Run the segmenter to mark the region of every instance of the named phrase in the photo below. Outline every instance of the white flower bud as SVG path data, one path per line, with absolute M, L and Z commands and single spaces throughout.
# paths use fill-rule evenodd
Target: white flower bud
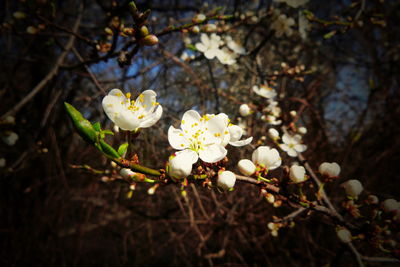
M 22 19 L 26 18 L 26 14 L 23 12 L 18 11 L 13 13 L 13 17 L 17 19 Z
M 280 138 L 279 133 L 276 129 L 272 128 L 271 128 L 268 130 L 268 134 L 271 139 L 278 139 Z
M 357 198 L 363 190 L 363 187 L 360 181 L 358 180 L 352 179 L 354 180 L 349 180 L 342 184 L 343 189 L 344 188 L 347 195 L 354 198 Z
M 193 22 L 196 23 L 198 23 L 203 21 L 207 18 L 206 17 L 204 14 L 200 13 L 198 14 L 193 18 Z
M 219 172 L 218 177 L 217 183 L 218 187 L 223 188 L 221 189 L 227 190 L 234 187 L 236 179 L 236 177 L 234 173 L 230 171 L 221 171 L 223 172 Z
M 238 168 L 239 170 L 243 175 L 250 176 L 255 173 L 256 168 L 255 164 L 251 161 L 247 159 L 243 159 L 238 162 Z
M 252 156 L 252 161 L 256 164 L 262 164 L 270 170 L 272 170 L 278 168 L 281 164 L 281 158 L 278 151 L 267 146 L 261 146 L 254 150 Z
M 369 195 L 367 198 L 368 205 L 369 204 L 378 204 L 379 202 L 379 200 L 377 196 L 373 195 Z
M 251 110 L 249 106 L 246 104 L 242 104 L 239 108 L 239 112 L 241 116 L 245 117 L 251 114 Z
M 188 158 L 188 155 L 184 153 L 179 153 L 179 152 L 174 155 L 173 155 L 169 158 L 168 167 L 168 175 L 173 178 L 176 179 L 182 179 L 190 175 L 192 170 L 192 160 Z
M 296 165 L 294 165 L 290 167 L 289 177 L 291 181 L 295 183 L 299 183 L 303 182 L 307 180 L 307 176 L 305 174 L 306 172 L 304 167 Z
M 212 32 L 216 32 L 217 30 L 217 26 L 214 24 L 209 23 L 203 26 L 205 27 L 203 28 L 205 32 L 210 32 L 208 33 Z
M 199 33 L 200 32 L 200 28 L 196 25 L 197 26 L 193 26 L 191 29 L 192 33 Z
M 337 177 L 340 173 L 341 169 L 339 165 L 335 162 L 330 163 L 326 162 L 323 162 L 319 167 L 319 172 L 323 175 L 325 175 L 329 177 Z
M 133 172 L 131 169 L 127 168 L 123 168 L 120 170 L 120 174 L 123 178 L 128 179 L 129 179 L 137 175 L 137 173 Z
M 350 243 L 352 240 L 352 236 L 350 232 L 350 231 L 345 228 L 343 228 L 337 231 L 337 235 L 340 241 L 344 243 Z
M 299 127 L 298 129 L 298 133 L 303 135 L 307 133 L 307 128 L 305 127 Z
M 4 158 L 0 158 L 0 168 L 2 168 L 6 166 L 6 159 Z
M 382 202 L 382 207 L 384 211 L 388 213 L 393 212 L 397 210 L 400 210 L 400 202 L 399 202 L 394 199 L 386 199 L 386 200 Z
M 119 128 L 116 124 L 115 126 L 114 124 L 113 129 L 115 133 L 119 133 Z
M 295 110 L 291 110 L 293 111 L 290 111 L 290 115 L 293 117 L 294 117 L 298 114 L 297 113 Z
M 27 33 L 30 34 L 37 34 L 39 30 L 37 30 L 39 29 L 33 26 L 28 26 L 26 30 Z
M 16 145 L 15 144 L 19 138 L 18 134 L 17 134 L 14 132 L 9 132 L 4 136 L 2 136 L 2 138 L 3 142 L 10 146 Z
M 4 121 L 6 122 L 4 123 L 11 124 L 15 124 L 15 117 L 11 116 L 7 116 Z

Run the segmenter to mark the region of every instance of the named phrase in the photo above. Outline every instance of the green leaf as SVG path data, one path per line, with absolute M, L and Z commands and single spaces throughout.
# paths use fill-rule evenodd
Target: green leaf
M 103 140 L 101 140 L 100 139 L 99 144 L 101 148 L 101 151 L 107 155 L 112 158 L 120 158 L 120 156 L 116 150 L 115 152 L 115 149 Z
M 113 135 L 115 134 L 110 130 L 102 130 L 101 132 L 104 134 Z
M 93 128 L 97 131 L 100 132 L 101 131 L 101 127 L 100 122 L 97 122 L 93 124 Z
M 128 143 L 124 143 L 120 145 L 118 149 L 118 154 L 121 156 L 126 152 L 129 144 Z
M 324 39 L 329 39 L 333 37 L 337 32 L 338 31 L 334 30 L 328 33 L 323 36 Z

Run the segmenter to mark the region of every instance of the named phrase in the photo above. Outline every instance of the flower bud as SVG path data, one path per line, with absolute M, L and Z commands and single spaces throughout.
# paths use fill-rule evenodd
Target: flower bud
M 295 110 L 291 110 L 293 111 L 290 111 L 290 115 L 293 117 L 294 117 L 298 114 L 297 113 Z
M 339 165 L 335 162 L 330 163 L 326 162 L 323 162 L 319 167 L 319 172 L 323 175 L 330 177 L 337 177 L 340 173 L 341 169 Z
M 13 17 L 16 19 L 22 19 L 26 18 L 26 14 L 23 12 L 18 11 L 13 13 Z
M 194 17 L 192 21 L 195 23 L 199 23 L 205 20 L 206 18 L 206 16 L 204 14 L 200 13 L 198 14 Z
M 216 32 L 217 30 L 217 26 L 215 24 L 211 24 L 209 23 L 205 25 L 204 25 L 203 29 L 204 31 L 209 33 L 212 32 Z
M 236 179 L 236 177 L 234 173 L 230 171 L 223 171 L 218 173 L 218 177 L 217 182 L 218 187 L 219 187 L 224 190 L 227 190 L 234 187 Z
M 191 32 L 196 34 L 200 32 L 200 28 L 198 26 L 194 26 L 191 28 Z
M 370 204 L 378 204 L 379 202 L 379 200 L 377 196 L 373 195 L 369 195 L 367 198 L 367 203 Z
M 243 175 L 250 176 L 255 173 L 256 168 L 255 164 L 251 161 L 247 159 L 243 159 L 238 162 L 238 168 L 239 170 Z
M 262 164 L 270 170 L 272 170 L 278 168 L 281 164 L 281 159 L 279 153 L 276 149 L 271 149 L 270 147 L 266 146 L 261 146 L 254 150 L 252 156 L 252 161 L 256 164 Z
M 268 131 L 268 135 L 271 139 L 276 140 L 280 138 L 279 133 L 276 129 L 272 128 L 271 127 Z
M 249 106 L 246 104 L 242 104 L 239 108 L 239 112 L 241 116 L 245 117 L 251 114 L 251 110 Z
M 178 152 L 174 155 L 170 156 L 169 161 L 167 167 L 167 172 L 169 176 L 175 180 L 183 179 L 184 178 L 190 175 L 192 170 L 192 161 L 187 154 L 180 152 Z
M 11 146 L 15 145 L 15 144 L 19 138 L 18 134 L 17 134 L 14 132 L 6 132 L 4 136 L 2 136 L 2 138 L 3 142 L 9 146 Z
M 297 129 L 298 133 L 303 135 L 307 133 L 307 128 L 305 127 L 300 127 Z
M 137 173 L 132 171 L 131 169 L 127 168 L 123 168 L 120 170 L 120 174 L 123 178 L 127 179 L 131 179 L 137 175 Z
M 290 167 L 289 177 L 292 182 L 297 183 L 301 183 L 307 180 L 307 176 L 305 174 L 306 172 L 304 167 L 302 166 L 294 165 Z
M 350 243 L 352 240 L 352 236 L 350 232 L 350 231 L 345 228 L 343 228 L 337 231 L 337 235 L 340 241 L 344 243 Z
M 37 34 L 39 30 L 37 30 L 39 29 L 33 26 L 28 26 L 26 30 L 26 32 L 29 34 L 33 34 L 31 35 Z
M 343 189 L 344 188 L 347 195 L 354 198 L 357 198 L 363 190 L 363 187 L 360 181 L 358 180 L 353 179 L 353 180 L 346 181 L 346 182 L 342 184 Z
M 152 46 L 158 44 L 159 40 L 158 40 L 157 36 L 150 34 L 152 35 L 148 35 L 143 38 L 139 40 L 139 43 L 143 46 Z
M 147 27 L 143 25 L 139 30 L 140 34 L 140 36 L 144 37 L 148 35 L 149 35 L 149 31 Z
M 400 210 L 400 202 L 399 202 L 394 199 L 386 199 L 386 200 L 382 202 L 382 207 L 385 212 L 389 213 L 393 212 L 397 210 Z
M 0 158 L 0 168 L 2 168 L 6 166 L 6 159 L 4 158 Z

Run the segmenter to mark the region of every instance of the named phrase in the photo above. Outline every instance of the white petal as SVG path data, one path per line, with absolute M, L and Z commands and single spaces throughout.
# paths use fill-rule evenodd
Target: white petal
M 291 157 L 295 157 L 299 154 L 292 148 L 288 148 L 290 149 L 287 151 L 287 154 Z
M 195 46 L 199 51 L 204 53 L 204 52 L 208 50 L 208 48 L 202 43 L 196 43 Z
M 231 145 L 237 147 L 244 146 L 250 144 L 253 139 L 253 137 L 249 137 L 249 138 L 242 140 L 231 142 L 228 143 Z
M 190 110 L 185 112 L 182 118 L 181 125 L 181 129 L 185 131 L 185 133 L 189 135 L 190 134 L 193 132 L 194 132 L 200 127 L 201 123 L 200 121 L 201 117 L 197 111 L 193 110 Z
M 307 146 L 303 144 L 298 144 L 294 146 L 294 148 L 297 152 L 301 152 L 300 153 L 305 151 L 307 148 Z
M 243 131 L 244 130 L 240 127 L 236 125 L 232 125 L 228 127 L 229 132 L 231 137 L 230 140 L 232 142 L 238 141 L 242 137 Z
M 208 59 L 214 59 L 212 58 L 216 57 L 220 50 L 218 49 L 211 49 L 207 50 L 204 54 L 204 56 Z
M 149 114 L 151 115 L 146 116 L 144 120 L 141 122 L 139 127 L 141 128 L 145 128 L 150 127 L 156 123 L 160 118 L 162 116 L 162 112 L 163 112 L 162 106 L 158 106 L 154 113 Z
M 176 129 L 172 126 L 171 125 L 168 131 L 168 140 L 170 144 L 173 148 L 178 150 L 182 150 L 189 147 L 189 143 L 190 144 L 181 129 Z
M 201 160 L 208 163 L 213 163 L 217 162 L 221 160 L 226 156 L 227 152 L 227 151 L 223 146 L 214 144 L 214 145 L 207 146 L 205 149 L 200 151 L 199 155 Z
M 206 46 L 209 46 L 210 44 L 210 39 L 207 34 L 202 33 L 200 37 L 201 42 Z
M 149 113 L 153 111 L 156 106 L 155 104 L 156 102 L 156 96 L 157 94 L 152 90 L 147 90 L 143 92 L 137 97 L 137 98 L 134 105 L 140 109 L 142 109 Z
M 187 160 L 189 162 L 193 164 L 197 162 L 199 157 L 197 153 L 195 151 L 188 149 L 186 149 L 182 151 L 179 151 L 175 153 L 178 158 L 179 155 L 179 159 L 181 159 L 185 161 Z

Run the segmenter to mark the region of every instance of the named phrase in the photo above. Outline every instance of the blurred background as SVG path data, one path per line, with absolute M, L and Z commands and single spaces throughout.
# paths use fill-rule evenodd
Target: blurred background
M 101 100 L 111 88 L 118 88 L 135 96 L 147 89 L 155 90 L 165 113 L 154 127 L 143 130 L 136 140 L 134 149 L 142 164 L 159 170 L 174 151 L 168 144 L 167 130 L 170 125 L 178 126 L 185 110 L 195 109 L 202 113 L 227 113 L 235 124 L 241 124 L 254 139 L 251 146 L 240 148 L 230 147 L 228 168 L 234 170 L 239 159 L 250 158 L 255 146 L 274 144 L 266 136 L 271 125 L 261 115 L 265 99 L 254 94 L 251 87 L 268 82 L 278 93 L 282 125 L 306 126 L 307 132 L 303 139 L 308 148 L 304 155 L 314 170 L 324 161 L 337 161 L 342 169 L 342 178 L 331 183 L 325 189 L 340 213 L 345 213 L 340 204 L 345 198 L 340 184 L 347 179 L 360 179 L 367 193 L 373 193 L 380 198 L 399 198 L 400 98 L 399 82 L 400 54 L 400 2 L 395 0 L 279 1 L 258 0 L 182 1 L 135 1 L 139 11 L 151 10 L 146 27 L 160 40 L 155 46 L 139 46 L 127 29 L 134 25 L 127 1 L 95 0 L 18 0 L 0 2 L 0 138 L 0 262 L 2 266 L 48 265 L 74 266 L 353 266 L 357 263 L 348 248 L 337 240 L 334 222 L 320 214 L 302 214 L 296 218 L 294 227 L 281 229 L 275 238 L 266 227 L 275 217 L 283 217 L 294 210 L 286 205 L 276 209 L 262 197 L 256 187 L 238 182 L 233 192 L 222 193 L 204 188 L 201 183 L 188 185 L 186 198 L 182 198 L 179 185 L 160 186 L 154 195 L 147 195 L 148 185 L 139 183 L 133 192 L 125 183 L 109 178 L 118 174 L 110 162 L 77 135 L 64 109 L 63 102 L 71 103 L 91 122 L 99 121 L 107 130 L 114 127 L 101 108 Z M 238 57 L 233 65 L 222 64 L 216 59 L 208 60 L 194 47 L 200 40 L 200 33 L 188 27 L 181 30 L 172 28 L 191 23 L 199 13 L 213 19 L 199 25 L 200 32 L 229 36 L 246 49 L 248 54 Z M 281 14 L 293 19 L 291 30 L 280 35 L 276 22 Z M 369 244 L 356 240 L 356 244 L 364 255 L 387 255 Z M 259 110 L 248 117 L 240 117 L 239 106 L 247 102 Z M 116 147 L 127 138 L 121 131 L 108 140 Z M 294 160 L 283 155 L 284 165 Z M 293 110 L 298 111 L 294 119 L 289 112 Z

